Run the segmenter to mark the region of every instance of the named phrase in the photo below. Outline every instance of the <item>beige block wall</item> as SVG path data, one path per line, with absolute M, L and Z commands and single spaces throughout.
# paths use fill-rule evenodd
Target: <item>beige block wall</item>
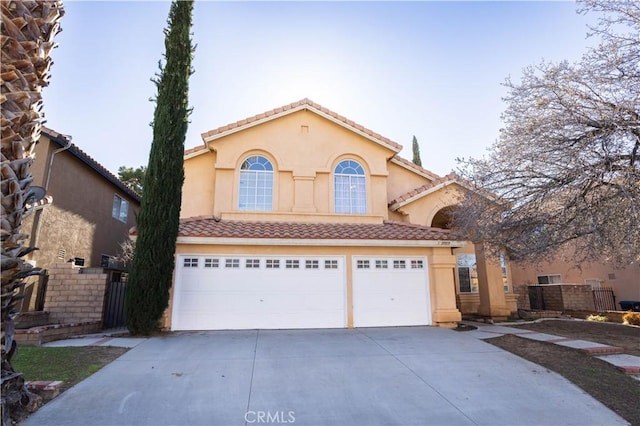
M 595 309 L 594 301 L 591 289 L 591 287 L 587 285 L 561 285 L 562 298 L 564 310 L 591 310 Z
M 560 259 L 554 262 L 542 262 L 534 264 L 516 264 L 512 266 L 512 275 L 513 283 L 519 285 L 526 285 L 537 284 L 537 275 L 543 275 L 560 274 L 562 283 L 585 284 L 587 280 L 599 280 L 602 287 L 611 287 L 614 291 L 616 303 L 622 300 L 640 300 L 640 265 L 630 265 L 625 268 L 620 268 L 603 261 L 599 262 L 595 261 L 579 265 Z
M 107 274 L 86 274 L 80 273 L 80 269 L 74 267 L 69 263 L 58 263 L 49 268 L 49 278 L 44 309 L 50 313 L 51 322 L 68 324 L 89 321 L 102 321 L 104 297 L 107 278 Z

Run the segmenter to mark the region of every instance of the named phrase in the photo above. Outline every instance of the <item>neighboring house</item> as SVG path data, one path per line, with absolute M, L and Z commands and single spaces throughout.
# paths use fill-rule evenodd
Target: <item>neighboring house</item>
M 30 235 L 29 245 L 40 248 L 25 258 L 37 267 L 47 268 L 61 262 L 74 262 L 76 266 L 101 267 L 113 265 L 115 257 L 119 254 L 120 244 L 127 239 L 129 229 L 135 225 L 135 217 L 140 205 L 140 196 L 129 188 L 120 180 L 63 135 L 44 127 L 35 149 L 35 159 L 31 169 L 34 178 L 32 185 L 44 188 L 47 196 L 35 206 L 35 212 L 26 219 L 23 225 L 24 232 Z
M 454 174 L 442 178 L 398 156 L 402 146 L 311 101 L 305 99 L 202 134 L 204 144 L 184 152 L 185 177 L 174 283 L 164 325 L 174 330 L 343 327 L 426 325 L 455 326 L 463 311 L 502 319 L 516 310 L 515 295 L 509 294 L 499 259 L 486 258 L 481 247 L 455 239 L 447 228 L 449 214 L 466 188 Z
M 623 268 L 618 268 L 605 261 L 585 263 L 580 265 L 575 265 L 570 262 L 558 261 L 519 265 L 512 264 L 512 279 L 514 284 L 519 285 L 584 284 L 590 286 L 598 294 L 602 294 L 604 289 L 611 288 L 615 297 L 615 303 L 611 302 L 602 306 L 608 309 L 621 309 L 619 301 L 640 301 L 640 265 L 636 264 Z

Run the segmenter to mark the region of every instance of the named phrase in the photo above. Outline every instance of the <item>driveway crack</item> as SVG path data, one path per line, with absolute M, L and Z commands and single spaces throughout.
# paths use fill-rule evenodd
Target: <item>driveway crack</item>
M 250 408 L 252 391 L 256 360 L 257 349 L 258 341 L 260 330 L 256 330 L 256 337 L 254 346 L 254 350 L 252 366 L 250 379 L 249 390 L 247 405 L 244 417 L 245 421 L 245 426 L 248 426 L 248 422 L 246 416 Z
M 418 374 L 410 367 L 396 356 L 395 354 L 391 352 L 374 338 L 360 330 L 358 330 L 361 334 L 365 336 L 396 360 L 400 364 L 408 370 L 417 378 L 431 389 L 446 401 L 456 410 L 471 422 L 474 424 L 478 424 L 458 407 L 453 403 L 444 395 L 436 388 L 429 383 L 422 377 Z

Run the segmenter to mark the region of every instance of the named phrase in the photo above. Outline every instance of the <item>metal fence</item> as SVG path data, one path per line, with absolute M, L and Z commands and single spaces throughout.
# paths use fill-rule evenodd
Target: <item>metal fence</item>
M 612 288 L 603 287 L 601 288 L 592 289 L 593 296 L 594 300 L 595 309 L 599 312 L 610 310 L 616 311 L 615 297 L 614 293 Z
M 120 274 L 112 274 L 107 286 L 105 296 L 105 300 L 103 316 L 103 328 L 107 329 L 120 328 L 126 326 L 125 308 L 126 276 L 125 272 Z

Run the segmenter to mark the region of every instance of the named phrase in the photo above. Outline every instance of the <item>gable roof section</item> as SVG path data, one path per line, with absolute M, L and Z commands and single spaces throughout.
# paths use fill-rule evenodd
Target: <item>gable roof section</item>
M 76 145 L 72 143 L 63 135 L 53 130 L 43 126 L 41 133 L 62 147 L 69 145 L 69 149 L 66 150 L 92 169 L 109 182 L 128 195 L 134 200 L 139 203 L 141 202 L 141 195 L 134 191 L 125 184 L 103 166 Z
M 248 241 L 252 244 L 329 245 L 333 242 L 339 245 L 402 245 L 423 246 L 458 245 L 463 243 L 454 240 L 449 230 L 389 221 L 379 224 L 335 223 L 262 222 L 220 220 L 209 216 L 182 219 L 180 222 L 178 243 L 225 244 L 239 244 L 243 241 Z M 136 230 L 132 229 L 131 234 L 135 235 Z
M 402 145 L 395 142 L 320 105 L 307 98 L 238 121 L 201 134 L 205 145 L 196 147 L 186 150 L 184 154 L 185 158 L 190 158 L 208 152 L 207 143 L 217 139 L 243 130 L 302 110 L 310 111 L 370 140 L 391 150 L 396 153 L 402 151 Z
M 433 181 L 441 178 L 440 176 L 422 167 L 417 165 L 410 161 L 398 155 L 391 158 L 391 162 L 419 175 Z
M 452 172 L 445 176 L 434 180 L 420 187 L 414 189 L 389 202 L 388 205 L 390 210 L 394 211 L 421 198 L 452 184 L 456 184 L 472 192 L 478 192 L 478 189 L 473 187 L 473 185 L 460 177 L 456 173 Z M 480 194 L 491 200 L 497 201 L 498 197 L 483 190 Z

